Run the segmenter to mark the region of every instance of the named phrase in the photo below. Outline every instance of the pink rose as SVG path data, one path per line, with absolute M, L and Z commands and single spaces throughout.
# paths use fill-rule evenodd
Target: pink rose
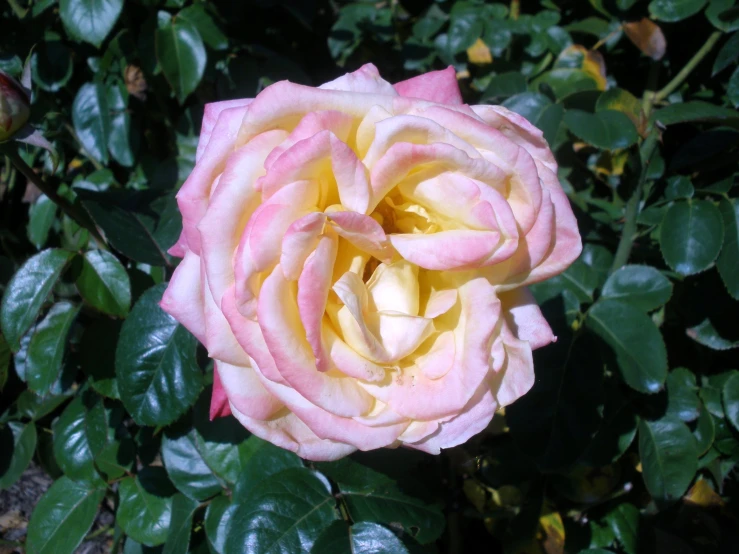
M 460 444 L 486 427 L 496 410 L 528 392 L 534 381 L 532 351 L 556 339 L 525 286 L 562 272 L 579 254 L 582 246 L 574 216 L 557 179 L 555 161 L 540 131 L 521 117 L 499 106 L 463 105 L 453 69 L 433 72 L 393 85 L 383 80 L 374 66 L 369 65 L 317 88 L 279 81 L 254 98 L 207 105 L 194 170 L 177 196 L 185 230 L 170 253 L 182 257 L 161 304 L 205 345 L 216 366 L 211 417 L 233 413 L 252 433 L 312 460 L 334 460 L 355 451 L 402 445 L 432 453 Z

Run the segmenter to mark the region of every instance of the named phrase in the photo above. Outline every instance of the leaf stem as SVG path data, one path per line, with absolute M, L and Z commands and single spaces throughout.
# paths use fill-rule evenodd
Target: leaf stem
M 13 165 L 30 181 L 65 213 L 69 217 L 91 233 L 92 237 L 100 244 L 102 248 L 107 248 L 106 242 L 97 229 L 83 213 L 73 204 L 58 194 L 57 190 L 46 182 L 13 150 L 11 149 L 5 152 Z
M 655 94 L 654 98 L 657 103 L 664 99 L 683 83 L 683 82 L 716 44 L 723 34 L 721 31 L 715 31 L 709 37 L 704 44 L 669 83 L 663 88 Z
M 77 143 L 81 150 L 92 164 L 96 170 L 104 169 L 104 166 L 97 161 L 90 153 L 86 148 L 79 138 L 74 128 L 69 124 L 65 122 L 64 126 Z

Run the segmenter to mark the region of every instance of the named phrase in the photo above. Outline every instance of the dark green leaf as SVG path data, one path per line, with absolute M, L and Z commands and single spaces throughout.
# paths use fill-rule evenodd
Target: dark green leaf
M 67 33 L 73 38 L 90 43 L 97 47 L 101 45 L 114 26 L 123 8 L 123 0 L 60 0 L 60 14 Z
M 181 494 L 176 494 L 173 499 L 171 513 L 171 520 L 169 532 L 162 554 L 179 554 L 187 552 L 190 544 L 190 540 L 193 516 L 195 511 L 198 507 L 199 503 Z
M 722 249 L 716 263 L 720 275 L 730 295 L 736 299 L 739 299 L 739 200 L 735 198 L 733 199 L 722 199 L 719 204 L 719 210 L 723 219 L 724 231 L 724 237 Z
M 690 101 L 688 102 L 673 104 L 660 109 L 655 113 L 654 118 L 664 125 L 670 125 L 680 123 L 700 121 L 714 121 L 718 122 L 727 121 L 735 121 L 739 118 L 739 114 L 737 111 L 706 102 L 702 101 Z
M 228 38 L 213 20 L 203 4 L 194 4 L 183 9 L 177 14 L 177 18 L 186 20 L 196 28 L 202 39 L 205 44 L 214 50 L 225 50 L 228 46 Z
M 616 461 L 623 455 L 632 443 L 636 435 L 638 419 L 631 404 L 622 400 L 614 405 L 606 404 L 603 423 L 594 436 L 582 458 L 583 463 L 591 467 L 601 467 Z
M 102 318 L 94 324 L 86 327 L 79 345 L 80 367 L 90 378 L 92 387 L 99 393 L 104 396 L 115 399 L 120 399 L 115 371 L 115 349 L 122 324 L 121 320 L 114 320 L 106 318 Z
M 0 446 L 2 450 L 0 457 L 0 490 L 9 488 L 17 481 L 28 466 L 36 448 L 37 434 L 34 422 L 24 424 L 20 422 L 10 421 L 0 431 Z
M 237 503 L 242 501 L 257 484 L 274 474 L 292 468 L 303 468 L 302 462 L 296 454 L 276 446 L 256 436 L 252 436 L 246 441 L 244 454 L 242 456 L 243 469 L 239 475 L 234 490 L 234 498 Z
M 305 468 L 286 469 L 270 477 L 256 485 L 234 511 L 224 551 L 230 554 L 258 554 L 270 552 L 304 552 L 310 550 L 323 529 L 338 517 L 335 507 L 335 501 L 328 482 L 318 474 Z
M 535 79 L 532 83 L 535 90 L 539 90 L 542 84 L 549 86 L 552 90 L 558 100 L 562 99 L 577 92 L 598 90 L 598 84 L 591 74 L 577 68 L 562 67 L 548 71 Z
M 450 12 L 450 22 L 449 29 L 447 33 L 448 39 L 447 48 L 452 55 L 462 52 L 472 45 L 482 35 L 483 27 L 483 19 L 480 12 L 480 7 L 472 2 L 461 1 L 455 3 Z
M 42 306 L 65 267 L 72 256 L 71 252 L 58 249 L 48 249 L 30 258 L 17 272 L 6 287 L 0 309 L 0 323 L 2 327 L 2 331 L 11 349 L 16 353 L 20 347 L 20 340 L 36 318 Z
M 623 502 L 617 506 L 606 515 L 606 520 L 613 531 L 615 536 L 621 544 L 624 550 L 628 554 L 636 554 L 638 545 L 637 541 L 639 528 L 639 520 L 640 516 L 638 508 L 632 504 L 627 502 Z
M 694 196 L 695 190 L 689 178 L 681 175 L 679 176 L 675 176 L 668 179 L 668 183 L 664 194 L 666 199 L 671 200 L 686 198 L 691 198 Z
M 715 429 L 713 417 L 705 406 L 701 405 L 700 413 L 698 418 L 696 427 L 693 432 L 697 445 L 699 456 L 704 455 L 709 449 L 713 443 L 715 435 Z
M 110 131 L 107 142 L 108 149 L 114 160 L 125 167 L 133 167 L 138 149 L 138 136 L 127 105 L 128 101 L 128 94 L 123 84 L 115 85 L 109 87 L 107 91 L 108 106 L 111 111 L 110 124 Z
M 524 92 L 516 95 L 509 98 L 502 103 L 503 106 L 533 122 L 537 121 L 547 107 L 553 104 L 546 95 L 530 92 Z
M 626 148 L 637 142 L 638 136 L 634 124 L 623 112 L 612 110 L 604 110 L 591 114 L 581 110 L 573 110 L 565 111 L 564 121 L 571 132 L 587 143 L 602 149 L 614 150 Z
M 195 402 L 203 386 L 203 377 L 196 360 L 197 340 L 173 318 L 161 310 L 158 303 L 161 299 L 165 286 L 160 284 L 144 293 L 132 309 L 122 328 L 116 351 L 116 371 L 121 399 L 136 422 L 143 425 L 165 425 L 177 419 Z
M 329 464 L 319 464 L 319 470 L 325 473 L 337 483 L 352 519 L 355 523 L 369 521 L 402 527 L 405 533 L 413 537 L 422 544 L 426 544 L 438 538 L 444 530 L 445 523 L 439 507 L 426 504 L 420 500 L 402 493 L 388 477 L 347 459 Z
M 702 377 L 702 385 L 699 394 L 709 412 L 717 418 L 722 419 L 725 417 L 723 402 L 723 391 L 725 384 L 733 375 L 737 374 L 736 370 L 731 370 L 716 375 L 706 376 Z
M 39 395 L 44 396 L 49 393 L 62 374 L 67 338 L 72 325 L 79 311 L 79 307 L 67 301 L 63 301 L 53 305 L 45 317 L 35 328 L 28 346 L 25 371 L 26 379 L 30 389 Z
M 705 12 L 707 19 L 717 28 L 725 32 L 730 32 L 739 28 L 739 18 L 735 15 L 731 16 L 729 10 L 733 8 L 736 0 L 709 0 L 709 4 Z
M 676 202 L 668 209 L 660 229 L 660 247 L 665 260 L 670 267 L 681 274 L 690 275 L 704 271 L 716 260 L 722 246 L 724 229 L 721 214 L 718 208 L 709 200 L 688 200 Z
M 727 96 L 730 102 L 735 108 L 739 106 L 739 67 L 733 73 L 728 82 L 727 87 Z
M 29 222 L 27 228 L 27 232 L 30 242 L 40 249 L 46 244 L 49 232 L 53 226 L 57 213 L 56 204 L 49 200 L 47 196 L 41 195 L 38 199 L 31 207 L 29 211 Z
M 227 496 L 218 496 L 211 501 L 206 511 L 204 525 L 208 543 L 213 551 L 219 554 L 225 554 L 225 547 L 228 529 L 236 505 L 231 503 Z
M 712 74 L 715 75 L 727 67 L 735 60 L 739 57 L 739 33 L 733 33 L 723 46 L 716 57 L 713 67 Z
M 647 489 L 659 505 L 664 505 L 677 501 L 687 489 L 697 470 L 698 451 L 695 439 L 684 422 L 669 416 L 657 421 L 642 420 L 639 425 L 639 452 L 641 460 L 643 476 Z
M 667 374 L 667 359 L 665 346 L 659 331 L 650 318 L 637 308 L 623 302 L 603 299 L 597 302 L 588 312 L 587 325 L 614 350 L 617 364 L 626 383 L 634 389 L 644 393 L 655 393 L 661 389 Z
M 323 531 L 313 546 L 311 553 L 316 554 L 330 553 L 335 554 L 407 554 L 408 551 L 402 542 L 392 531 L 376 523 L 362 522 L 350 526 L 344 521 L 335 521 Z
M 75 283 L 83 299 L 95 308 L 105 313 L 116 316 L 123 317 L 128 313 L 131 301 L 131 287 L 129 277 L 121 263 L 110 253 L 100 250 L 93 250 L 84 254 L 81 271 Z
M 203 458 L 203 452 L 199 449 L 194 429 L 177 429 L 176 427 L 168 431 L 162 442 L 162 457 L 169 476 L 175 486 L 187 497 L 202 501 L 222 491 L 224 484 L 213 472 Z
M 542 113 L 535 123 L 538 128 L 542 131 L 545 139 L 553 150 L 557 147 L 555 142 L 561 127 L 565 111 L 563 104 L 553 104 L 544 109 Z
M 672 284 L 663 274 L 651 266 L 635 265 L 628 265 L 621 268 L 609 276 L 602 289 L 602 297 L 615 300 L 621 300 L 645 311 L 651 311 L 665 304 L 670 298 L 672 294 Z
M 652 0 L 649 5 L 649 12 L 658 20 L 669 22 L 676 22 L 687 18 L 699 12 L 705 5 L 707 0 Z
M 196 88 L 202 79 L 207 59 L 207 54 L 201 37 L 196 27 L 185 18 L 172 17 L 166 12 L 159 12 L 158 16 L 159 20 L 155 44 L 157 58 L 164 74 L 181 105 Z
M 526 78 L 519 72 L 507 72 L 492 77 L 482 96 L 482 100 L 490 100 L 502 98 L 507 98 L 515 95 L 524 93 L 526 90 Z
M 674 416 L 683 421 L 688 422 L 697 419 L 699 415 L 701 403 L 697 394 L 698 389 L 695 376 L 691 371 L 686 368 L 677 368 L 669 372 L 667 379 L 667 385 L 668 401 L 667 414 Z
M 33 82 L 43 90 L 50 92 L 56 92 L 66 85 L 72 76 L 73 72 L 73 67 L 72 52 L 59 40 L 47 40 L 42 42 L 32 56 L 32 70 Z
M 739 374 L 733 374 L 726 382 L 723 389 L 723 404 L 726 417 L 732 424 L 736 430 L 739 430 Z
M 84 484 L 77 483 L 65 477 L 60 477 L 45 493 L 34 508 L 28 528 L 28 537 L 26 543 L 26 550 L 35 554 L 72 554 L 80 543 L 91 526 L 97 513 L 99 503 L 104 498 L 105 488 L 91 488 Z
M 138 542 L 150 546 L 156 546 L 165 542 L 169 533 L 172 511 L 173 496 L 176 492 L 169 481 L 163 468 L 153 467 L 146 467 L 138 473 L 137 477 L 126 477 L 119 483 L 119 504 L 116 521 L 128 535 Z
M 72 117 L 75 131 L 80 142 L 90 156 L 97 161 L 107 165 L 108 159 L 107 144 L 111 126 L 106 87 L 101 83 L 86 83 L 79 88 L 72 107 Z
M 686 335 L 701 344 L 711 349 L 719 351 L 733 349 L 739 347 L 739 341 L 732 341 L 722 337 L 712 323 L 711 320 L 707 318 L 697 325 L 686 330 Z
M 3 335 L 0 333 L 0 393 L 4 389 L 9 373 L 9 365 L 12 358 L 12 353 Z

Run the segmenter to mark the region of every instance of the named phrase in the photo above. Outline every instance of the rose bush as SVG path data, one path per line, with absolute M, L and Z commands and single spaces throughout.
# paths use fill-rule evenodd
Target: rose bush
M 534 383 L 532 350 L 556 340 L 526 286 L 560 273 L 580 255 L 581 242 L 572 210 L 558 180 L 556 163 L 540 131 L 523 118 L 499 106 L 463 104 L 453 68 L 428 73 L 391 86 L 373 65 L 368 65 L 315 89 L 285 81 L 269 86 L 255 98 L 206 105 L 196 165 L 177 197 L 183 220 L 183 234 L 170 253 L 182 257 L 160 305 L 204 343 L 216 366 L 211 418 L 231 413 L 253 433 L 313 461 L 335 459 L 356 451 L 403 445 L 432 453 L 460 444 L 486 427 L 496 410 L 525 394 Z

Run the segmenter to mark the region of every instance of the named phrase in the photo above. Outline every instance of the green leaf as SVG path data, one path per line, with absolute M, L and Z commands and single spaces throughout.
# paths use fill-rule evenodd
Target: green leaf
M 96 470 L 94 464 L 95 457 L 103 450 L 107 443 L 107 420 L 104 406 L 93 394 L 78 395 L 65 409 L 53 426 L 54 438 L 54 455 L 60 467 L 69 478 L 77 481 L 95 484 L 101 483 L 101 479 Z
M 17 481 L 28 466 L 33 456 L 37 442 L 37 434 L 35 425 L 33 421 L 26 424 L 15 421 L 10 421 L 0 431 L 0 444 L 2 448 L 0 463 L 0 490 L 9 488 Z
M 493 76 L 481 97 L 483 101 L 510 97 L 515 95 L 524 93 L 526 90 L 526 78 L 519 72 L 518 71 L 507 72 Z
M 89 155 L 95 160 L 104 164 L 108 164 L 108 152 L 107 145 L 111 124 L 106 89 L 102 83 L 86 83 L 79 88 L 72 106 L 72 119 L 77 137 Z
M 665 276 L 653 267 L 640 265 L 626 265 L 609 276 L 603 287 L 601 294 L 603 298 L 623 301 L 645 311 L 650 311 L 660 307 L 668 301 L 672 294 L 672 284 Z
M 716 375 L 706 376 L 702 376 L 702 385 L 699 394 L 709 412 L 718 419 L 724 419 L 725 415 L 723 404 L 723 390 L 726 382 L 733 376 L 737 374 L 737 370 L 731 370 Z
M 390 530 L 378 524 L 369 522 L 362 522 L 349 526 L 346 521 L 335 521 L 324 530 L 318 538 L 312 548 L 311 554 L 321 554 L 325 553 L 340 554 L 408 554 L 408 551 L 402 541 Z
M 710 319 L 707 318 L 697 325 L 686 330 L 686 335 L 700 344 L 712 349 L 720 351 L 732 349 L 739 347 L 739 341 L 733 341 L 723 338 L 713 324 Z
M 119 504 L 116 521 L 126 533 L 136 541 L 149 546 L 155 546 L 164 543 L 168 537 L 172 513 L 173 497 L 176 491 L 172 486 L 163 468 L 155 467 L 146 467 L 140 471 L 136 477 L 127 477 L 120 481 L 119 488 Z
M 292 468 L 273 475 L 252 488 L 248 496 L 236 508 L 233 514 L 225 550 L 230 554 L 258 554 L 270 552 L 304 552 L 310 550 L 323 529 L 338 518 L 330 486 L 319 474 L 304 468 Z
M 218 26 L 208 12 L 203 4 L 194 4 L 183 9 L 177 15 L 177 19 L 183 19 L 193 25 L 197 30 L 205 44 L 214 50 L 225 50 L 228 46 L 228 38 Z
M 712 71 L 712 76 L 714 76 L 735 61 L 739 56 L 739 33 L 733 33 L 720 50 L 715 60 Z
M 121 320 L 114 320 L 106 318 L 102 318 L 93 325 L 88 325 L 85 329 L 79 345 L 79 358 L 81 369 L 89 376 L 92 387 L 101 395 L 115 399 L 120 399 L 115 371 L 115 349 L 122 324 Z
M 47 195 L 41 195 L 35 203 L 31 207 L 29 211 L 29 220 L 27 228 L 27 234 L 30 242 L 39 249 L 43 247 L 47 241 L 49 232 L 53 226 L 57 213 L 56 204 L 48 199 Z
M 213 499 L 206 510 L 204 526 L 208 543 L 212 550 L 219 554 L 225 554 L 225 547 L 229 525 L 236 506 L 230 502 L 229 498 L 221 495 Z
M 642 473 L 646 487 L 658 505 L 666 505 L 676 501 L 685 493 L 697 470 L 698 455 L 696 441 L 686 424 L 676 418 L 668 416 L 656 421 L 642 420 L 639 425 L 639 453 L 642 465 Z
M 92 250 L 84 254 L 80 273 L 76 280 L 77 287 L 83 299 L 95 308 L 103 312 L 114 316 L 125 317 L 130 309 L 131 299 L 131 288 L 130 281 L 125 269 L 115 256 L 102 250 Z
M 593 114 L 580 110 L 571 109 L 565 112 L 564 121 L 571 132 L 587 143 L 602 149 L 613 150 L 626 148 L 637 142 L 638 136 L 636 129 L 632 121 L 623 112 L 612 110 L 603 110 Z
M 246 442 L 246 452 L 244 456 L 243 468 L 238 477 L 234 490 L 234 497 L 237 503 L 246 498 L 251 490 L 262 481 L 275 474 L 284 470 L 303 467 L 302 461 L 296 454 L 276 446 L 256 436 L 252 436 Z
M 318 468 L 336 482 L 348 509 L 352 520 L 356 523 L 368 521 L 402 527 L 405 533 L 413 537 L 422 544 L 427 544 L 437 539 L 443 532 L 445 525 L 444 518 L 438 506 L 429 505 L 418 499 L 403 494 L 388 477 L 347 459 L 336 462 L 318 464 Z
M 727 85 L 727 95 L 730 102 L 735 108 L 739 106 L 739 68 L 737 68 L 731 76 Z
M 739 28 L 739 22 L 736 14 L 730 16 L 731 12 L 727 13 L 729 9 L 733 8 L 736 0 L 710 0 L 705 12 L 707 19 L 717 28 L 725 32 L 731 32 Z
M 11 349 L 16 353 L 20 347 L 20 339 L 29 328 L 36 318 L 42 306 L 62 272 L 72 256 L 71 252 L 58 249 L 47 249 L 28 259 L 13 277 L 6 287 L 0 308 L 0 324 L 4 335 Z
M 60 15 L 66 31 L 72 38 L 90 43 L 99 48 L 114 26 L 123 8 L 123 0 L 60 0 Z
M 453 4 L 450 14 L 450 21 L 449 28 L 447 33 L 448 39 L 447 47 L 450 54 L 454 55 L 464 51 L 468 48 L 482 35 L 483 27 L 483 19 L 480 12 L 480 6 L 472 2 L 460 1 Z
M 719 122 L 736 121 L 739 117 L 737 111 L 710 103 L 702 101 L 690 101 L 688 102 L 673 104 L 656 111 L 653 117 L 664 125 L 669 125 L 688 122 L 704 121 Z
M 578 68 L 560 67 L 546 72 L 533 80 L 532 85 L 535 90 L 540 90 L 541 85 L 546 85 L 551 88 L 556 98 L 560 100 L 578 92 L 598 90 L 598 84 L 592 75 Z
M 12 353 L 3 335 L 0 333 L 0 393 L 3 390 L 8 378 L 10 361 L 12 357 Z
M 600 427 L 593 437 L 587 449 L 582 456 L 582 462 L 591 467 L 601 467 L 617 461 L 631 445 L 636 435 L 638 419 L 632 405 L 628 401 L 621 400 L 616 403 L 606 403 L 604 411 L 604 418 Z
M 603 299 L 596 302 L 589 311 L 586 324 L 614 350 L 618 367 L 625 382 L 631 387 L 640 392 L 649 394 L 658 392 L 664 383 L 667 375 L 667 359 L 665 347 L 661 334 L 650 318 L 637 308 L 620 301 Z
M 698 389 L 695 376 L 691 371 L 686 368 L 677 368 L 669 372 L 667 379 L 667 385 L 668 401 L 667 414 L 686 422 L 692 421 L 698 418 L 700 411 L 701 402 L 697 394 Z
M 107 96 L 108 106 L 111 111 L 110 124 L 110 130 L 107 141 L 108 149 L 114 160 L 125 167 L 133 167 L 138 149 L 138 139 L 137 130 L 133 125 L 131 115 L 128 109 L 128 94 L 124 84 L 113 84 L 107 88 Z
M 225 485 L 213 472 L 203 458 L 203 452 L 199 450 L 194 429 L 180 429 L 176 428 L 169 428 L 162 442 L 162 457 L 169 476 L 176 488 L 190 498 L 202 501 L 220 492 Z
M 32 55 L 31 62 L 33 82 L 40 88 L 48 92 L 57 92 L 68 83 L 72 76 L 74 67 L 72 56 L 72 51 L 59 40 L 47 39 L 41 43 Z
M 707 0 L 652 0 L 648 8 L 653 17 L 661 21 L 670 22 L 680 21 L 689 17 L 699 12 L 705 5 Z
M 700 413 L 697 422 L 697 424 L 693 432 L 696 442 L 699 456 L 701 456 L 708 452 L 714 441 L 715 435 L 715 427 L 712 415 L 704 405 L 701 405 Z
M 181 554 L 187 552 L 189 547 L 192 527 L 193 515 L 199 504 L 196 500 L 193 500 L 181 494 L 174 495 L 172 503 L 171 518 L 169 533 L 162 554 Z
M 26 379 L 30 389 L 43 397 L 50 392 L 62 373 L 67 337 L 74 321 L 79 311 L 79 307 L 66 300 L 53 305 L 45 317 L 35 328 L 28 346 L 25 371 Z
M 76 188 L 77 193 L 84 207 L 98 226 L 102 229 L 109 243 L 117 250 L 127 257 L 139 262 L 156 266 L 171 265 L 166 250 L 173 245 L 177 237 L 173 235 L 181 229 L 178 225 L 172 226 L 167 212 L 169 196 L 162 196 L 160 192 L 151 190 L 143 191 L 115 190 L 100 192 Z
M 739 430 L 739 374 L 733 374 L 726 382 L 724 386 L 722 395 L 724 410 L 726 417 L 732 424 L 736 430 Z
M 691 200 L 675 202 L 667 211 L 660 229 L 660 245 L 663 256 L 668 265 L 674 270 L 684 275 L 692 275 L 705 270 L 715 261 L 718 256 L 722 246 L 724 230 L 721 213 L 717 207 L 709 200 L 695 200 Z
M 156 56 L 164 75 L 181 105 L 186 99 L 197 87 L 203 76 L 207 59 L 207 54 L 201 37 L 196 27 L 186 19 L 171 16 L 166 12 L 159 12 L 155 43 Z
M 26 544 L 26 551 L 36 554 L 72 554 L 81 542 L 92 525 L 100 503 L 105 493 L 105 488 L 91 488 L 86 485 L 74 482 L 65 476 L 55 481 L 38 502 L 31 516 Z
M 615 536 L 621 544 L 624 550 L 628 554 L 636 554 L 638 545 L 639 520 L 640 516 L 639 509 L 633 504 L 626 502 L 622 502 L 609 512 L 605 517 Z
M 552 105 L 551 100 L 546 96 L 542 94 L 531 92 L 525 92 L 515 95 L 509 98 L 502 103 L 503 106 L 533 122 L 537 121 L 547 107 Z
M 161 310 L 158 304 L 166 285 L 158 285 L 145 292 L 132 309 L 122 328 L 116 351 L 116 371 L 121 399 L 136 422 L 141 425 L 165 425 L 177 419 L 195 402 L 203 386 L 203 375 L 197 364 L 196 355 L 197 340 L 173 318 Z
M 723 219 L 724 233 L 723 245 L 719 256 L 716 263 L 718 271 L 730 295 L 735 299 L 739 299 L 739 199 L 734 198 L 732 199 L 722 199 L 719 204 L 719 210 Z

